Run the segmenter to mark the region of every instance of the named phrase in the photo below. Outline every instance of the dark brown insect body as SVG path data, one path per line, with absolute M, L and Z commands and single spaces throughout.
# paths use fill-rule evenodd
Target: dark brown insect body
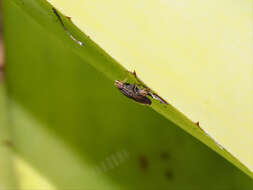
M 126 83 L 121 82 L 117 80 L 115 80 L 115 86 L 126 96 L 136 101 L 137 102 L 147 105 L 150 105 L 152 103 L 150 99 L 146 97 L 148 95 L 148 91 L 143 89 L 140 89 L 137 85 Z
M 136 79 L 141 85 L 144 88 L 140 88 L 140 86 L 135 84 L 125 83 L 127 82 L 121 82 L 117 80 L 115 80 L 115 86 L 126 96 L 136 101 L 137 102 L 144 104 L 149 105 L 152 103 L 150 99 L 147 96 L 147 95 L 159 101 L 164 104 L 168 104 L 167 102 L 158 95 L 154 93 L 151 93 L 150 89 L 146 86 L 143 83 L 137 76 L 136 72 L 134 71 L 135 72 L 130 72 Z

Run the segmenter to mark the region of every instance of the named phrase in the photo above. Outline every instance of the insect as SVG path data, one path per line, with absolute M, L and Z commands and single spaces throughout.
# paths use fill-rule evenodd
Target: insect
M 60 16 L 54 7 L 53 9 L 52 7 L 52 10 L 57 17 L 65 31 L 70 38 L 78 44 L 82 46 L 83 44 L 83 42 L 79 41 L 74 37 L 73 36 L 70 32 L 66 27 L 63 22 Z M 69 21 L 71 18 L 66 16 L 66 17 Z
M 115 80 L 115 86 L 126 96 L 136 101 L 137 102 L 148 105 L 151 105 L 151 100 L 145 96 L 149 93 L 144 89 L 141 89 L 136 85 L 123 82 L 121 82 L 117 80 Z
M 140 84 L 141 83 L 144 88 L 141 88 L 139 85 L 133 84 L 128 83 L 115 80 L 114 85 L 126 96 L 142 104 L 149 105 L 151 105 L 152 102 L 151 101 L 147 96 L 149 96 L 159 101 L 164 104 L 168 104 L 166 101 L 156 94 L 155 93 L 151 93 L 149 88 L 145 86 L 137 76 L 135 71 L 133 72 L 129 72 L 134 75 L 134 76 Z

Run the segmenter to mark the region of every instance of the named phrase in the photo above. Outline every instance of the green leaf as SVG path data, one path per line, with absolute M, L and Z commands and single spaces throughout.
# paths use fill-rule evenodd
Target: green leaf
M 8 115 L 6 91 L 2 80 L 0 80 L 0 166 L 1 170 L 0 175 L 0 189 L 6 189 L 17 188 L 17 183 L 15 175 L 15 171 L 13 161 L 13 153 L 12 149 L 13 149 L 12 141 L 11 137 L 10 130 L 8 127 Z
M 122 65 L 129 70 L 136 70 L 141 79 L 150 87 L 177 109 L 181 111 L 185 116 L 170 106 L 163 107 L 159 104 L 153 104 L 154 109 L 204 143 L 222 155 L 249 175 L 253 177 L 253 151 L 248 151 L 253 145 L 253 119 L 252 115 L 253 111 L 252 64 L 253 60 L 252 53 L 253 48 L 251 27 L 253 27 L 252 20 L 252 0 L 247 0 L 242 2 L 220 1 L 184 0 L 179 2 L 175 1 L 124 1 L 119 3 L 114 0 L 103 1 L 97 0 L 90 1 L 80 0 L 73 3 L 67 0 L 50 0 L 51 3 L 65 14 L 70 17 L 77 27 L 92 38 L 96 42 Z M 195 125 L 196 121 L 200 123 L 201 130 Z M 105 65 L 99 65 L 96 69 L 100 69 Z M 108 73 L 114 75 L 113 71 Z
M 113 85 L 113 79 L 122 79 L 127 76 L 127 71 L 64 18 L 66 25 L 77 39 L 84 42 L 84 46 L 79 46 L 67 35 L 48 4 L 43 1 L 15 0 L 4 0 L 3 4 L 4 38 L 6 54 L 6 71 L 9 105 L 10 126 L 13 132 L 13 143 L 15 148 L 17 171 L 21 188 L 25 189 L 38 187 L 43 188 L 61 189 L 65 188 L 96 189 L 163 189 L 167 188 L 174 189 L 249 189 L 253 187 L 253 181 L 228 162 L 191 136 L 177 127 L 180 126 L 210 146 L 249 174 L 248 170 L 229 154 L 220 148 L 193 123 L 171 106 L 166 106 L 154 101 L 151 107 L 164 114 L 166 118 L 149 108 L 138 104 L 124 97 Z

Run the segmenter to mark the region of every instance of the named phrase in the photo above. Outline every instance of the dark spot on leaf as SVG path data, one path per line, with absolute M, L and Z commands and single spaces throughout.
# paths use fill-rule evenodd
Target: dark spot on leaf
M 168 152 L 162 152 L 160 155 L 161 159 L 165 161 L 169 160 L 170 156 Z
M 2 144 L 8 147 L 13 147 L 14 146 L 13 142 L 12 142 L 9 140 L 4 140 L 3 139 Z
M 139 157 L 139 165 L 141 169 L 141 170 L 146 171 L 148 167 L 149 163 L 148 165 L 148 160 L 146 156 L 142 155 Z
M 173 179 L 174 175 L 172 171 L 168 170 L 164 173 L 164 177 L 165 175 L 166 179 L 171 180 Z

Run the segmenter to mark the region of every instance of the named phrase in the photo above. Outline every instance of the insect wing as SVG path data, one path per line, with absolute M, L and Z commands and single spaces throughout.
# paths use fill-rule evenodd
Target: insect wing
M 151 105 L 151 103 L 152 103 L 150 99 L 145 96 L 138 95 L 134 94 L 133 98 L 132 96 L 131 98 L 140 103 L 145 104 Z
M 135 87 L 136 86 L 131 84 L 125 83 L 123 88 L 119 89 L 124 95 L 136 101 L 137 102 L 144 104 L 148 104 L 149 105 L 151 104 L 151 100 L 145 96 L 139 95 L 141 94 L 136 93 Z
M 150 96 L 155 99 L 159 101 L 164 104 L 169 104 L 167 102 L 157 95 L 152 93 L 149 93 Z
M 134 95 L 134 90 L 133 92 L 134 85 L 133 85 L 126 83 L 125 83 L 123 87 L 124 88 L 119 89 L 124 95 L 130 98 L 132 98 Z

